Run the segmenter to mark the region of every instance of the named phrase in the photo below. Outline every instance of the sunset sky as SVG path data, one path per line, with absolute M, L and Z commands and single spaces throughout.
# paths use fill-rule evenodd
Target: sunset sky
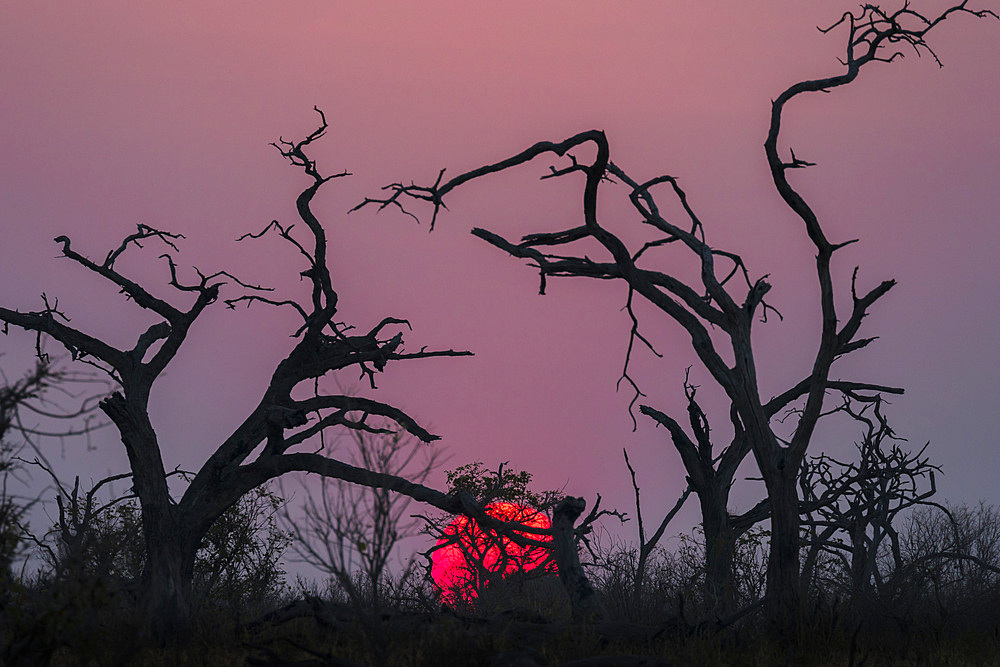
M 627 387 L 616 393 L 629 331 L 624 285 L 577 279 L 552 279 L 547 296 L 537 296 L 537 273 L 468 234 L 477 225 L 515 239 L 526 232 L 562 230 L 580 224 L 580 181 L 537 181 L 554 161 L 546 159 L 454 192 L 433 233 L 397 212 L 346 211 L 392 181 L 432 182 L 443 166 L 452 174 L 512 155 L 538 140 L 559 140 L 593 127 L 608 132 L 613 160 L 641 181 L 666 172 L 680 179 L 714 246 L 742 253 L 754 277 L 771 274 L 771 301 L 785 315 L 755 330 L 763 394 L 772 396 L 809 372 L 819 325 L 813 252 L 799 221 L 783 206 L 770 181 L 762 149 L 771 99 L 797 80 L 837 74 L 845 33 L 819 33 L 854 3 L 778 0 L 760 3 L 715 0 L 645 1 L 366 2 L 246 0 L 238 3 L 12 0 L 0 8 L 0 305 L 37 310 L 42 292 L 56 297 L 75 325 L 127 348 L 151 321 L 106 284 L 58 256 L 54 236 L 69 235 L 78 251 L 101 258 L 140 222 L 186 235 L 178 263 L 279 287 L 286 296 L 303 296 L 296 253 L 273 238 L 238 244 L 233 239 L 275 220 L 295 223 L 294 198 L 309 180 L 267 145 L 279 137 L 301 138 L 317 127 L 313 104 L 325 110 L 331 129 L 312 151 L 322 171 L 353 173 L 324 187 L 316 206 L 331 237 L 330 264 L 341 299 L 340 319 L 366 329 L 387 315 L 409 319 L 408 347 L 469 348 L 476 356 L 390 364 L 373 396 L 404 409 L 441 436 L 451 468 L 477 459 L 531 470 L 539 488 L 560 488 L 631 512 L 632 494 L 621 450 L 629 448 L 650 516 L 672 503 L 684 486 L 682 467 L 662 431 L 641 416 L 633 433 Z M 887 412 L 898 432 L 943 467 L 940 496 L 956 502 L 1000 502 L 997 418 L 1000 246 L 1000 22 L 958 16 L 929 37 L 945 67 L 925 55 L 868 67 L 851 86 L 790 104 L 782 144 L 818 166 L 791 175 L 834 241 L 861 240 L 835 256 L 836 285 L 845 299 L 855 264 L 862 289 L 894 277 L 900 285 L 876 306 L 860 332 L 881 340 L 834 368 L 834 376 L 906 387 Z M 272 369 L 290 348 L 294 317 L 268 309 L 228 311 L 219 303 L 202 318 L 152 396 L 167 467 L 196 468 L 257 402 Z M 632 368 L 651 405 L 683 417 L 682 382 L 687 365 L 713 408 L 715 395 L 683 332 L 650 310 L 639 310 L 645 332 L 665 358 L 637 351 Z M 64 474 L 87 479 L 125 470 L 124 450 L 110 430 L 89 454 L 73 443 L 50 452 Z M 13 376 L 30 364 L 33 338 L 14 330 L 0 341 L 0 365 Z M 163 286 L 169 276 L 155 245 L 119 266 L 150 286 Z M 853 429 L 820 429 L 812 450 L 849 455 Z M 611 202 L 608 224 L 628 237 L 636 216 Z M 736 505 L 746 508 L 763 492 L 755 482 L 740 482 Z M 724 432 L 726 411 L 709 414 Z M 689 511 L 677 531 L 697 520 Z

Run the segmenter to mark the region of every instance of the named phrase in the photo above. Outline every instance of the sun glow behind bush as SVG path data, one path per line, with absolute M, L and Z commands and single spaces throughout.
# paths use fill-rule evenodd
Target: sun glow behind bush
M 474 520 L 461 516 L 450 523 L 437 543 L 437 548 L 432 554 L 432 577 L 442 592 L 442 601 L 453 605 L 461 599 L 469 600 L 477 598 L 479 589 L 493 582 L 519 572 L 527 572 L 541 568 L 549 572 L 556 572 L 555 563 L 550 559 L 551 549 L 538 546 L 521 546 L 506 538 L 482 529 Z M 532 528 L 549 529 L 552 523 L 547 516 L 527 506 L 509 502 L 494 502 L 485 507 L 488 515 L 501 521 L 518 523 Z M 551 536 L 525 534 L 528 538 L 551 542 Z

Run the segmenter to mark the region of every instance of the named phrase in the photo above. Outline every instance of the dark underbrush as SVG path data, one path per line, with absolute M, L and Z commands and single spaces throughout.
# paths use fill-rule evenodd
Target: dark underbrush
M 752 612 L 723 628 L 718 621 L 695 618 L 697 602 L 662 605 L 659 612 L 636 618 L 633 610 L 614 604 L 615 590 L 604 589 L 610 619 L 588 623 L 573 623 L 556 578 L 547 577 L 505 582 L 476 603 L 452 609 L 413 595 L 379 602 L 377 611 L 350 603 L 334 585 L 321 592 L 304 589 L 251 616 L 228 607 L 203 608 L 183 638 L 163 648 L 144 641 L 126 596 L 98 588 L 69 597 L 52 589 L 23 588 L 6 609 L 4 665 L 239 665 L 338 666 L 361 665 L 426 666 L 651 665 L 1000 665 L 1000 612 L 983 597 L 983 607 L 944 617 L 929 601 L 903 610 L 849 604 L 838 599 L 811 601 L 794 636 L 777 636 Z

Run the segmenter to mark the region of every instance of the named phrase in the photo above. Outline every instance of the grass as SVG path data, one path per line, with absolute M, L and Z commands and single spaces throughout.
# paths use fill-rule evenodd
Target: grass
M 16 662 L 69 667 L 99 665 L 197 666 L 382 664 L 388 667 L 438 667 L 445 664 L 473 667 L 495 665 L 499 655 L 526 657 L 541 665 L 557 665 L 598 656 L 607 657 L 607 664 L 621 664 L 624 656 L 646 656 L 648 665 L 799 665 L 813 667 L 856 665 L 945 666 L 1000 665 L 1000 638 L 994 633 L 966 633 L 952 637 L 934 637 L 932 633 L 882 640 L 875 632 L 853 642 L 846 632 L 804 632 L 793 646 L 748 627 L 716 633 L 692 634 L 680 627 L 646 627 L 630 624 L 575 625 L 561 621 L 546 622 L 477 618 L 441 613 L 399 615 L 383 621 L 383 651 L 378 651 L 359 620 L 337 627 L 326 627 L 312 619 L 299 619 L 252 634 L 235 630 L 193 633 L 185 642 L 166 648 L 143 646 L 110 628 L 108 633 L 72 646 L 60 646 L 44 662 Z
M 248 625 L 219 610 L 201 613 L 188 636 L 166 649 L 142 642 L 133 614 L 119 601 L 84 600 L 77 596 L 34 617 L 5 610 L 6 619 L 18 619 L 18 628 L 8 622 L 0 638 L 27 637 L 17 653 L 6 645 L 0 665 L 44 665 L 72 667 L 147 665 L 151 667 L 290 665 L 383 665 L 387 667 L 532 665 L 562 665 L 602 656 L 605 664 L 639 665 L 628 657 L 645 656 L 644 665 L 762 665 L 798 665 L 809 667 L 860 665 L 1000 666 L 1000 624 L 986 606 L 947 623 L 931 617 L 894 621 L 870 614 L 865 622 L 849 621 L 842 608 L 817 607 L 804 620 L 795 641 L 782 640 L 754 625 L 753 619 L 721 631 L 699 629 L 684 621 L 648 614 L 637 621 L 625 608 L 613 610 L 612 620 L 594 624 L 573 624 L 569 619 L 567 602 L 553 578 L 506 582 L 457 610 L 432 606 L 375 615 L 353 609 L 348 603 L 327 601 L 317 608 L 303 603 L 301 608 L 320 612 L 279 622 Z M 589 667 L 603 663 L 588 661 Z

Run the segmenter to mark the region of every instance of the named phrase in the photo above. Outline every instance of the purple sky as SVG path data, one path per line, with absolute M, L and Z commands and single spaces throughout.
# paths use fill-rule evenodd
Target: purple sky
M 294 223 L 294 197 L 307 181 L 267 144 L 278 137 L 300 138 L 315 128 L 314 103 L 326 110 L 332 128 L 314 152 L 322 169 L 356 174 L 328 185 L 316 205 L 332 237 L 331 262 L 345 320 L 364 329 L 388 314 L 412 321 L 409 346 L 468 348 L 477 356 L 390 365 L 375 395 L 408 411 L 441 435 L 452 467 L 480 458 L 492 467 L 503 460 L 533 472 L 540 488 L 558 487 L 631 510 L 631 492 L 620 448 L 631 451 L 650 515 L 672 501 L 684 486 L 680 465 L 664 434 L 642 420 L 633 434 L 626 391 L 615 393 L 628 334 L 623 285 L 559 279 L 539 298 L 535 273 L 467 234 L 473 225 L 511 236 L 578 225 L 580 183 L 537 181 L 551 163 L 545 160 L 455 192 L 433 235 L 398 213 L 344 212 L 392 180 L 430 182 L 443 166 L 453 173 L 507 156 L 540 139 L 558 140 L 591 127 L 608 132 L 614 161 L 642 180 L 665 172 L 679 177 L 715 245 L 742 253 L 754 276 L 771 273 L 772 300 L 786 318 L 756 329 L 764 394 L 773 394 L 807 372 L 817 343 L 818 313 L 811 252 L 802 228 L 772 190 L 762 151 L 770 100 L 793 81 L 838 73 L 844 34 L 816 32 L 855 4 L 825 2 L 522 2 L 364 2 L 147 3 L 16 0 L 0 8 L 0 304 L 36 309 L 41 291 L 55 296 L 77 326 L 129 347 L 146 319 L 105 284 L 56 256 L 55 235 L 68 234 L 78 250 L 98 258 L 141 222 L 187 235 L 179 261 L 296 291 L 296 256 L 274 240 L 236 245 L 232 239 L 276 219 Z M 876 307 L 861 332 L 882 339 L 835 369 L 835 376 L 901 385 L 908 391 L 888 412 L 899 432 L 945 467 L 939 490 L 949 500 L 1000 502 L 995 401 L 1000 300 L 996 297 L 1000 158 L 1000 23 L 960 17 L 931 37 L 945 68 L 924 57 L 870 67 L 849 87 L 795 103 L 787 109 L 783 146 L 819 166 L 794 174 L 794 182 L 818 212 L 832 240 L 862 239 L 835 257 L 842 295 L 857 263 L 862 287 L 895 277 L 900 285 Z M 287 350 L 294 321 L 286 313 L 215 309 L 201 320 L 153 396 L 167 466 L 197 467 L 258 399 L 270 371 Z M 655 407 L 683 415 L 681 380 L 694 356 L 678 328 L 645 311 L 644 327 L 666 359 L 637 352 L 633 371 Z M 95 454 L 67 452 L 63 470 L 96 476 L 125 467 L 121 446 L 109 431 Z M 0 341 L 4 367 L 15 372 L 30 360 L 31 338 L 15 333 Z M 156 286 L 167 279 L 156 249 L 120 266 Z M 852 431 L 821 430 L 813 449 L 847 453 Z M 747 483 L 737 496 L 745 507 L 758 491 Z M 626 215 L 612 228 L 628 230 L 635 217 Z M 691 378 L 708 385 L 707 375 L 696 365 Z M 608 205 L 609 220 L 626 209 Z

